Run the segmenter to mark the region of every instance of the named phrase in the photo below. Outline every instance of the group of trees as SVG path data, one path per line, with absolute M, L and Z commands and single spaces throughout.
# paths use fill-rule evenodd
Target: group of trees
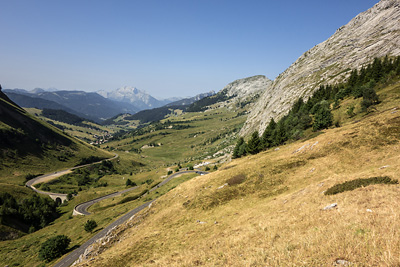
M 340 105 L 340 101 L 347 97 L 362 98 L 361 105 L 361 111 L 366 112 L 371 106 L 379 103 L 379 99 L 374 88 L 378 85 L 392 79 L 400 74 L 400 56 L 395 58 L 386 57 L 383 59 L 375 58 L 372 63 L 358 70 L 356 69 L 352 71 L 348 81 L 342 84 L 333 86 L 329 85 L 322 85 L 305 103 L 301 97 L 292 107 L 288 114 L 276 122 L 272 118 L 261 137 L 258 132 L 254 132 L 247 143 L 242 137 L 239 138 L 233 152 L 233 158 L 237 158 L 249 154 L 256 154 L 263 150 L 284 144 L 287 140 L 296 140 L 302 137 L 304 130 L 312 127 L 313 131 L 325 129 L 333 125 L 333 116 L 331 110 L 331 106 L 337 109 Z M 348 112 L 349 116 L 354 115 L 354 106 Z
M 41 197 L 35 194 L 28 198 L 18 201 L 10 193 L 0 193 L 0 218 L 1 224 L 7 225 L 18 229 L 25 232 L 34 232 L 34 231 L 44 227 L 56 219 L 59 215 L 56 202 L 47 197 Z

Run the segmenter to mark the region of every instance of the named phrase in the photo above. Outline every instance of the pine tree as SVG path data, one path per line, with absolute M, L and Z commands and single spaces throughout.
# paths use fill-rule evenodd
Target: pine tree
M 240 137 L 238 140 L 233 152 L 232 158 L 238 158 L 244 155 L 245 149 L 245 142 L 243 137 Z
M 276 128 L 274 132 L 273 141 L 273 146 L 278 146 L 282 144 L 286 141 L 288 140 L 286 132 L 286 128 L 284 124 L 284 120 L 282 118 L 277 124 Z
M 266 149 L 271 147 L 273 143 L 273 139 L 274 131 L 276 127 L 276 123 L 272 117 L 271 119 L 263 134 L 261 138 L 261 145 L 262 149 Z
M 256 130 L 252 135 L 250 139 L 247 144 L 246 151 L 248 153 L 252 154 L 256 154 L 260 152 L 261 148 L 261 143 L 258 132 Z
M 356 69 L 352 71 L 348 81 L 348 85 L 351 87 L 353 87 L 357 85 L 358 83 L 358 73 L 357 69 Z
M 382 78 L 383 72 L 382 64 L 380 59 L 376 58 L 375 58 L 373 63 L 372 66 L 371 73 L 371 79 L 378 81 Z

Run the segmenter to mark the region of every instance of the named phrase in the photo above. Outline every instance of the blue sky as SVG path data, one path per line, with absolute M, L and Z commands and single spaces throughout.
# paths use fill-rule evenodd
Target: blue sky
M 72 0 L 66 1 L 46 0 L 0 0 L 0 82 L 3 88 L 22 88 L 30 90 L 37 87 L 88 91 L 111 90 L 124 86 L 133 86 L 145 91 L 158 98 L 177 96 L 191 96 L 212 90 L 219 91 L 227 84 L 237 79 L 261 74 L 273 79 L 281 73 L 303 53 L 315 45 L 327 39 L 341 26 L 347 23 L 355 16 L 376 4 L 379 0 L 342 0 L 282 1 L 188 0 L 184 1 L 168 0 L 115 1 L 91 0 Z

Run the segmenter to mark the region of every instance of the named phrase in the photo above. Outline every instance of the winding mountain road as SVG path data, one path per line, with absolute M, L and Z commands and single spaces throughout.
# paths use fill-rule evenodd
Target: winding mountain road
M 139 206 L 120 217 L 95 235 L 79 247 L 64 257 L 52 267 L 66 267 L 72 265 L 85 251 L 85 250 L 97 240 L 103 237 L 113 228 L 123 223 L 140 211 L 147 207 L 157 199 L 154 199 L 143 204 Z M 127 191 L 135 189 L 137 187 L 133 187 L 128 189 L 105 196 L 86 202 L 82 203 L 75 207 L 76 210 L 78 206 L 80 206 L 79 211 L 84 215 L 91 214 L 86 210 L 93 204 L 102 200 L 122 194 Z M 196 170 L 190 170 L 184 171 L 177 172 L 171 175 L 149 191 L 150 192 L 162 186 L 167 183 L 172 179 L 178 176 L 189 173 L 196 173 L 200 175 L 208 174 L 208 172 Z
M 93 199 L 89 201 L 78 204 L 74 209 L 74 215 L 90 215 L 89 211 L 88 213 L 88 208 L 94 204 L 103 200 L 110 198 L 115 197 L 138 188 L 138 186 L 134 186 L 136 187 L 131 187 L 131 188 L 116 192 L 94 199 Z
M 140 211 L 147 207 L 157 199 L 154 199 L 139 206 L 120 217 L 95 235 L 79 247 L 64 257 L 53 266 L 56 267 L 66 267 L 71 265 L 84 253 L 87 248 L 97 240 L 103 237 L 113 228 L 123 223 Z M 47 195 L 54 199 L 59 198 L 62 200 L 66 199 L 67 194 L 64 194 L 48 192 L 37 189 L 34 185 L 40 183 L 47 182 L 61 176 L 69 173 L 76 169 L 100 163 L 104 160 L 97 162 L 83 165 L 52 173 L 39 176 L 26 182 L 26 186 L 38 193 L 41 194 Z M 97 202 L 123 194 L 137 188 L 137 186 L 94 199 L 77 205 L 74 209 L 74 214 L 85 215 L 89 215 L 88 208 Z M 181 175 L 189 173 L 196 173 L 200 175 L 208 174 L 208 172 L 197 170 L 185 170 L 183 171 L 177 172 L 169 176 L 158 185 L 149 190 L 149 193 L 164 185 L 174 178 Z M 116 153 L 114 157 L 106 160 L 113 160 L 119 157 Z
M 78 204 L 74 209 L 74 215 L 90 215 L 90 212 L 88 212 L 88 208 L 94 204 L 100 201 L 110 198 L 118 196 L 135 189 L 139 187 L 136 186 L 131 188 L 116 192 L 85 202 Z M 209 172 L 206 172 L 198 170 L 187 170 L 183 171 L 177 172 L 171 175 L 156 186 L 149 190 L 149 192 L 151 192 L 162 186 L 167 183 L 174 178 L 181 175 L 189 173 L 197 173 L 201 175 L 207 174 Z
M 119 157 L 117 153 L 113 158 L 107 159 L 92 163 L 78 166 L 74 167 L 64 170 L 39 176 L 28 181 L 27 181 L 25 185 L 33 190 L 38 193 L 50 196 L 52 199 L 56 200 L 56 198 L 60 198 L 62 200 L 66 199 L 67 195 L 67 194 L 56 193 L 48 192 L 37 189 L 34 185 L 40 183 L 47 182 L 54 179 L 66 174 L 71 173 L 73 170 L 81 168 L 92 165 L 98 164 L 102 162 L 103 161 L 108 161 L 113 160 Z

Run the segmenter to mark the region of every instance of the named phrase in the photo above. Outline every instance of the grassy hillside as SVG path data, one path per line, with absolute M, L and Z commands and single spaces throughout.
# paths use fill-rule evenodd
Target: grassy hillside
M 188 113 L 175 117 L 171 117 L 152 124 L 115 138 L 115 140 L 101 146 L 112 151 L 118 151 L 139 154 L 148 165 L 153 168 L 160 166 L 171 166 L 179 163 L 184 164 L 196 163 L 208 157 L 212 158 L 216 158 L 227 153 L 224 149 L 235 143 L 237 133 L 246 118 L 243 114 L 244 109 L 234 110 L 224 108 L 204 112 Z
M 42 110 L 34 108 L 24 108 L 27 112 L 61 130 L 69 135 L 77 138 L 85 142 L 95 144 L 101 140 L 105 140 L 109 139 L 114 132 L 119 129 L 115 125 L 107 127 L 98 124 L 90 121 L 87 121 L 81 118 L 74 115 L 61 110 L 52 110 L 46 109 Z
M 257 154 L 234 160 L 216 172 L 205 176 L 200 176 L 180 185 L 162 197 L 128 224 L 116 230 L 119 234 L 100 250 L 104 251 L 88 263 L 84 263 L 79 266 L 107 266 L 111 265 L 130 266 L 213 266 L 217 265 L 242 266 L 330 266 L 338 262 L 352 263 L 356 266 L 399 265 L 400 213 L 397 208 L 400 203 L 399 185 L 375 184 L 328 196 L 323 193 L 336 184 L 361 178 L 386 177 L 399 180 L 400 163 L 399 154 L 400 124 L 399 101 L 400 83 L 396 82 L 377 91 L 381 103 L 368 113 L 356 112 L 356 116 L 349 118 L 346 107 L 352 106 L 359 107 L 361 99 L 345 98 L 338 109 L 333 111 L 335 117 L 341 119 L 341 127 L 331 128 L 313 138 L 302 140 Z M 324 210 L 328 205 L 335 203 L 337 207 Z
M 5 95 L 0 92 L 0 156 L 0 182 L 18 184 L 22 184 L 27 174 L 38 174 L 57 170 L 76 165 L 83 158 L 93 155 L 105 158 L 110 157 L 111 154 L 86 144 L 66 135 L 56 128 L 37 119 L 15 104 Z

